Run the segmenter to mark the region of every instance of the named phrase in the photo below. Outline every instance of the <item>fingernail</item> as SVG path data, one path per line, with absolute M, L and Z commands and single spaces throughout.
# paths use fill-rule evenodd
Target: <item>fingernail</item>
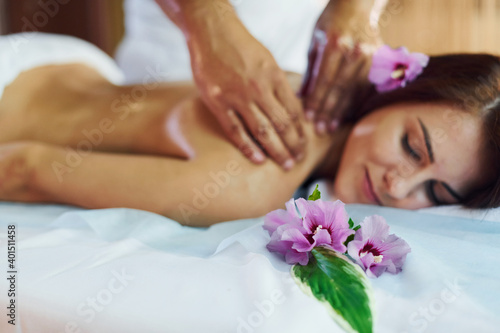
M 330 125 L 330 129 L 331 131 L 335 131 L 339 126 L 339 121 L 337 120 L 333 120 Z
M 283 164 L 283 168 L 288 171 L 289 170 L 293 168 L 295 164 L 293 160 L 292 159 L 289 159 Z
M 307 111 L 306 109 L 305 116 L 306 120 L 311 121 L 314 119 L 314 111 L 310 109 L 308 109 Z
M 320 134 L 324 134 L 326 131 L 326 123 L 323 121 L 321 121 L 316 124 L 316 131 Z
M 252 159 L 257 162 L 259 162 L 259 163 L 264 161 L 265 160 L 265 156 L 262 153 L 258 152 L 254 152 L 252 155 Z

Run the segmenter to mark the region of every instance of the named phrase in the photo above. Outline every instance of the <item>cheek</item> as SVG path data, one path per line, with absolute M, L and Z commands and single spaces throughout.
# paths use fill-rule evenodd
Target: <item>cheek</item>
M 401 160 L 402 157 L 401 140 L 400 136 L 402 135 L 396 126 L 386 126 L 381 125 L 377 129 L 366 143 L 366 146 L 369 154 L 368 157 L 370 161 L 377 164 L 386 166 L 391 165 Z
M 382 136 L 379 132 L 377 136 L 376 134 L 373 139 L 370 143 L 370 153 L 369 157 L 374 163 L 381 164 L 385 164 L 392 161 L 392 160 L 397 158 L 397 151 L 393 142 L 387 138 L 387 135 L 382 134 Z

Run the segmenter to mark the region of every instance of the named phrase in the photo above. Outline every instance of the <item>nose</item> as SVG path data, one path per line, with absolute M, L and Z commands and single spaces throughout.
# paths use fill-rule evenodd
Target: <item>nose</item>
M 396 167 L 390 169 L 385 173 L 383 177 L 383 181 L 387 195 L 394 199 L 400 200 L 407 197 L 416 189 L 418 185 L 423 183 L 425 180 L 425 176 L 423 171 L 416 168 L 411 169 L 411 173 L 407 170 L 401 170 L 401 168 L 396 166 Z

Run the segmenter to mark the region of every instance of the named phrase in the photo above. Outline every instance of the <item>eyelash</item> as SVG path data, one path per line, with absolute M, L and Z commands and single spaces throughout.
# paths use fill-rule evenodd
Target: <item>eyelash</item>
M 405 151 L 409 154 L 411 158 L 418 162 L 422 161 L 421 160 L 421 156 L 410 146 L 409 141 L 408 133 L 407 133 L 403 136 L 402 141 L 402 145 Z
M 430 180 L 430 181 L 426 183 L 426 189 L 427 195 L 430 201 L 435 205 L 440 205 L 444 204 L 436 197 L 434 190 L 434 186 L 436 183 L 436 181 L 434 180 Z
M 421 156 L 413 149 L 409 143 L 409 137 L 407 132 L 403 137 L 402 140 L 402 145 L 404 149 L 414 161 L 420 162 L 421 160 Z M 430 181 L 426 183 L 426 189 L 427 195 L 430 201 L 435 205 L 441 205 L 442 203 L 436 196 L 434 190 L 434 186 L 436 183 L 435 179 Z

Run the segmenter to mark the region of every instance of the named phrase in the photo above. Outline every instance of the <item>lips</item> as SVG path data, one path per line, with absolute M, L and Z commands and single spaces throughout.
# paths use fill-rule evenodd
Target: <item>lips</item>
M 374 191 L 373 187 L 368 170 L 365 170 L 365 176 L 363 180 L 363 191 L 365 196 L 371 203 L 379 205 L 382 205 L 378 197 Z

